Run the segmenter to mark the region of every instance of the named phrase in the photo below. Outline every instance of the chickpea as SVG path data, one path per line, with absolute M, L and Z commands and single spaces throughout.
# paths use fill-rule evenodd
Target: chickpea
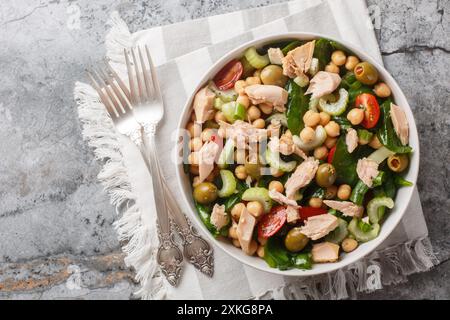
M 311 110 L 309 110 L 304 114 L 303 119 L 303 120 L 306 126 L 313 127 L 319 124 L 320 122 L 320 117 L 319 113 L 315 112 Z
M 336 144 L 337 142 L 337 138 L 329 137 L 327 137 L 324 143 L 325 146 L 329 149 L 333 148 Z
M 191 138 L 189 145 L 191 151 L 199 151 L 201 149 L 203 142 L 202 144 L 202 139 L 200 137 L 196 137 L 192 139 Z
M 269 115 L 267 114 L 271 114 L 273 110 L 273 106 L 269 104 L 265 103 L 261 103 L 260 105 L 259 103 L 259 108 L 263 113 Z
M 258 246 L 257 253 L 257 254 L 260 258 L 264 258 L 264 246 Z
M 191 163 L 190 168 L 190 173 L 194 175 L 198 175 L 199 173 L 199 166 L 197 165 L 192 165 Z
M 198 152 L 193 152 L 188 156 L 188 160 L 190 164 L 193 164 L 198 165 L 199 163 L 199 159 Z
M 346 239 L 345 238 L 341 244 L 343 251 L 348 253 L 351 252 L 357 248 L 358 244 L 358 243 L 355 239 L 347 238 Z
M 234 89 L 238 94 L 242 94 L 246 91 L 244 90 L 247 85 L 246 81 L 244 80 L 237 80 L 234 86 Z
M 262 129 L 265 127 L 265 123 L 264 119 L 260 118 L 255 120 L 254 119 L 253 125 L 255 128 Z
M 338 188 L 336 185 L 332 185 L 328 187 L 327 187 L 324 195 L 325 199 L 331 199 L 335 198 L 337 194 Z
M 241 248 L 241 247 L 240 243 L 238 239 L 232 239 L 232 243 L 235 247 L 240 248 Z
M 227 122 L 226 117 L 224 115 L 222 111 L 217 111 L 215 114 L 214 120 L 218 123 L 219 123 L 219 121 Z
M 280 193 L 282 193 L 284 192 L 284 188 L 283 184 L 280 181 L 274 180 L 269 183 L 269 190 L 274 190 Z
M 332 62 L 331 62 L 325 67 L 325 71 L 327 72 L 339 74 L 340 71 L 338 66 L 336 65 Z
M 337 197 L 341 200 L 348 200 L 351 194 L 351 188 L 350 186 L 346 184 L 343 184 L 339 186 L 337 193 Z
M 314 157 L 319 160 L 323 160 L 327 157 L 328 153 L 328 150 L 326 146 L 321 146 L 314 149 Z
M 248 108 L 247 113 L 248 118 L 252 121 L 260 118 L 261 116 L 261 112 L 259 108 L 253 105 Z
M 332 137 L 336 137 L 339 136 L 340 132 L 340 128 L 339 124 L 334 121 L 331 121 L 324 127 L 326 132 L 328 136 Z
M 258 248 L 258 245 L 256 241 L 254 240 L 253 239 L 250 243 L 249 248 L 249 252 L 246 252 L 247 254 L 251 256 L 255 254 Z
M 383 98 L 389 97 L 391 94 L 391 90 L 388 85 L 382 82 L 380 82 L 374 86 L 374 90 L 373 90 L 378 97 Z
M 247 77 L 246 79 L 246 83 L 248 86 L 257 84 L 261 84 L 261 81 L 259 77 Z
M 339 50 L 335 51 L 334 51 L 331 56 L 331 61 L 337 66 L 341 66 L 345 64 L 347 59 L 345 54 L 343 51 Z
M 320 198 L 311 198 L 309 201 L 309 206 L 316 208 L 320 208 L 322 205 L 322 199 Z
M 234 221 L 239 221 L 240 217 L 242 213 L 242 212 L 245 208 L 246 207 L 244 203 L 240 202 L 233 206 L 231 210 L 231 215 Z
M 314 140 L 315 136 L 315 130 L 310 127 L 305 127 L 300 133 L 300 137 L 303 142 L 308 143 Z
M 280 177 L 285 173 L 281 170 L 279 170 L 271 167 L 270 170 L 271 175 L 276 178 Z
M 247 173 L 245 167 L 242 165 L 240 165 L 235 168 L 235 174 L 237 178 L 241 180 L 245 180 L 247 177 Z
M 237 99 L 236 101 L 237 103 L 242 105 L 247 109 L 250 105 L 250 101 L 247 95 L 243 94 L 245 95 L 240 94 Z
M 205 142 L 210 141 L 212 134 L 213 136 L 214 130 L 210 128 L 206 128 L 206 130 L 205 128 L 201 134 L 201 139 Z
M 195 176 L 193 179 L 193 181 L 192 186 L 195 188 L 199 183 L 200 185 L 200 180 L 199 176 Z
M 360 62 L 358 58 L 355 56 L 348 56 L 345 64 L 345 68 L 350 71 L 353 71 L 356 65 Z
M 246 150 L 241 148 L 240 148 L 235 151 L 235 156 L 234 158 L 236 163 L 239 164 L 245 164 L 246 154 Z
M 357 125 L 361 123 L 363 121 L 364 117 L 364 110 L 359 108 L 354 108 L 350 110 L 347 115 L 347 119 L 353 124 L 351 125 Z
M 262 205 L 259 201 L 251 201 L 247 203 L 247 209 L 250 214 L 257 218 L 263 214 L 264 209 Z
M 232 238 L 233 239 L 238 239 L 237 234 L 237 224 L 235 223 L 234 222 L 230 228 L 229 227 L 228 233 L 228 237 Z
M 319 124 L 323 126 L 324 126 L 330 122 L 331 117 L 328 113 L 324 112 L 320 112 L 319 115 L 320 119 L 320 123 Z
M 368 145 L 373 148 L 376 149 L 378 149 L 382 147 L 383 146 L 379 140 L 377 136 L 378 135 L 374 135 L 374 136 L 371 141 L 370 141 Z

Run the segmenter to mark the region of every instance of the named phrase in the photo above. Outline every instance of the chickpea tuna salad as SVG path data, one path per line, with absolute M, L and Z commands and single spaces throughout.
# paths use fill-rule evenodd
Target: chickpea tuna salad
M 402 177 L 409 164 L 409 156 L 413 149 L 408 145 L 409 127 L 404 109 L 394 103 L 389 86 L 380 79 L 376 68 L 369 62 L 363 61 L 337 42 L 321 38 L 310 41 L 291 41 L 267 45 L 260 49 L 248 47 L 241 58 L 229 61 L 194 97 L 192 115 L 186 128 L 189 139 L 184 171 L 190 176 L 193 188 L 193 197 L 199 217 L 209 231 L 215 236 L 229 239 L 231 243 L 249 255 L 255 255 L 265 260 L 270 267 L 286 270 L 294 268 L 310 269 L 314 263 L 337 262 L 341 252 L 352 252 L 360 244 L 377 238 L 384 218 L 393 207 L 397 188 L 413 185 Z

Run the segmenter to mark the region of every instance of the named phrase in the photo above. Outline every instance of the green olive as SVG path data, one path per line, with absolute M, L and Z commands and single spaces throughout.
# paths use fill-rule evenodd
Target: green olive
M 196 201 L 201 204 L 207 204 L 212 202 L 217 199 L 218 193 L 217 187 L 212 183 L 210 182 L 203 182 L 199 184 L 194 188 L 193 194 L 195 201 Z
M 249 175 L 254 179 L 259 179 L 261 175 L 261 163 L 259 159 L 259 155 L 257 158 L 258 160 L 254 159 L 256 160 L 249 161 L 249 156 L 247 156 L 245 160 L 244 166 L 247 173 Z
M 261 72 L 260 76 L 261 80 L 264 85 L 275 85 L 279 86 L 284 87 L 288 79 L 284 74 L 283 76 L 283 70 L 280 66 L 274 65 L 267 65 Z
M 354 73 L 356 77 L 356 79 L 362 83 L 367 85 L 371 85 L 375 84 L 378 80 L 378 72 L 374 66 L 368 62 L 362 62 L 358 64 L 357 64 L 354 69 Z
M 321 187 L 328 188 L 326 187 L 332 186 L 336 179 L 336 171 L 333 165 L 328 163 L 324 163 L 319 166 L 319 167 L 316 173 L 316 183 Z
M 302 250 L 308 244 L 309 240 L 305 235 L 300 232 L 301 228 L 299 227 L 293 227 L 287 234 L 284 241 L 286 249 L 292 252 L 297 252 Z
M 389 156 L 387 162 L 388 166 L 392 171 L 397 172 L 401 172 L 405 170 L 408 167 L 409 163 L 409 159 L 407 155 L 405 154 L 394 154 L 396 155 Z

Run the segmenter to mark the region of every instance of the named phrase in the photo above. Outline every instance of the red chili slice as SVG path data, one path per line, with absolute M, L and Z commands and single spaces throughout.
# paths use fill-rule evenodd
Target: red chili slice
M 237 60 L 232 60 L 223 67 L 216 75 L 213 80 L 215 84 L 219 90 L 226 90 L 230 89 L 234 87 L 235 82 L 239 80 L 243 73 L 243 66 L 241 62 Z
M 303 220 L 307 220 L 309 217 L 319 215 L 328 213 L 327 212 L 327 210 L 322 208 L 308 207 L 302 207 L 299 209 L 300 217 Z
M 258 225 L 258 236 L 266 239 L 272 236 L 279 231 L 281 227 L 285 224 L 287 218 L 286 211 L 286 207 L 282 206 L 273 207 L 269 214 L 264 215 Z
M 379 119 L 380 115 L 380 108 L 375 96 L 371 94 L 367 93 L 363 93 L 358 95 L 355 101 L 355 106 L 358 107 L 363 108 L 364 112 L 364 119 L 361 124 L 361 125 L 367 129 L 374 128 L 377 123 Z
M 330 150 L 328 156 L 327 161 L 330 165 L 332 163 L 336 149 L 336 146 L 333 146 Z

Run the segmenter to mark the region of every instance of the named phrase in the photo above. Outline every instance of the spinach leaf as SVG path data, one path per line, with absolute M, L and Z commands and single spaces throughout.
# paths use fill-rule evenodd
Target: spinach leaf
M 345 142 L 345 138 L 342 136 L 337 140 L 336 148 L 332 163 L 336 170 L 337 176 L 337 181 L 340 183 L 344 183 L 348 184 L 352 186 L 358 181 L 358 177 L 356 171 L 357 159 L 354 154 L 350 154 L 347 149 L 347 146 Z
M 349 97 L 349 101 L 348 105 L 350 106 L 354 106 L 357 96 L 363 93 L 373 93 L 372 89 L 358 81 L 354 81 L 349 87 L 348 91 Z
M 349 88 L 350 90 L 351 85 L 356 81 L 356 77 L 354 73 L 349 71 L 343 76 L 340 85 L 340 87 L 348 90 Z
M 242 195 L 244 192 L 248 187 L 245 183 L 241 181 L 237 181 L 237 185 L 236 187 L 238 192 L 226 198 L 223 204 L 225 205 L 225 211 L 228 212 L 238 203 L 241 201 Z
M 288 92 L 289 96 L 287 104 L 287 110 L 286 114 L 288 127 L 292 134 L 298 135 L 304 127 L 303 117 L 306 112 L 309 108 L 309 96 L 305 96 L 305 90 L 299 86 L 291 79 L 288 83 L 286 89 Z
M 390 112 L 391 100 L 387 99 L 380 107 L 382 124 L 378 132 L 378 138 L 383 145 L 390 150 L 396 153 L 402 154 L 411 152 L 412 148 L 409 146 L 403 146 L 398 137 L 393 127 L 392 121 L 390 116 Z
M 352 126 L 350 122 L 346 117 L 342 116 L 334 116 L 333 115 L 332 120 L 339 124 L 340 127 L 342 131 L 346 132 L 347 129 L 352 128 Z
M 318 59 L 319 63 L 319 70 L 324 70 L 326 65 L 330 62 L 331 58 L 331 55 L 333 51 L 333 48 L 330 42 L 330 40 L 323 38 L 316 40 L 315 45 L 313 56 L 314 57 Z
M 405 179 L 401 176 L 397 174 L 394 177 L 394 182 L 397 187 L 401 187 L 404 186 L 406 187 L 413 186 L 413 183 Z
M 282 238 L 277 237 L 269 238 L 264 248 L 265 252 L 264 258 L 268 265 L 273 268 L 277 268 L 281 270 L 287 270 L 292 268 L 305 269 L 311 269 L 312 265 L 312 259 L 310 253 L 292 253 L 286 250 L 283 243 Z
M 211 213 L 209 208 L 197 202 L 195 202 L 195 206 L 197 210 L 199 216 L 201 220 L 211 234 L 213 234 L 215 237 L 219 235 L 219 233 L 215 226 L 210 222 Z
M 298 40 L 295 40 L 289 43 L 281 49 L 282 53 L 285 55 L 290 51 L 294 49 L 302 44 L 302 42 Z

